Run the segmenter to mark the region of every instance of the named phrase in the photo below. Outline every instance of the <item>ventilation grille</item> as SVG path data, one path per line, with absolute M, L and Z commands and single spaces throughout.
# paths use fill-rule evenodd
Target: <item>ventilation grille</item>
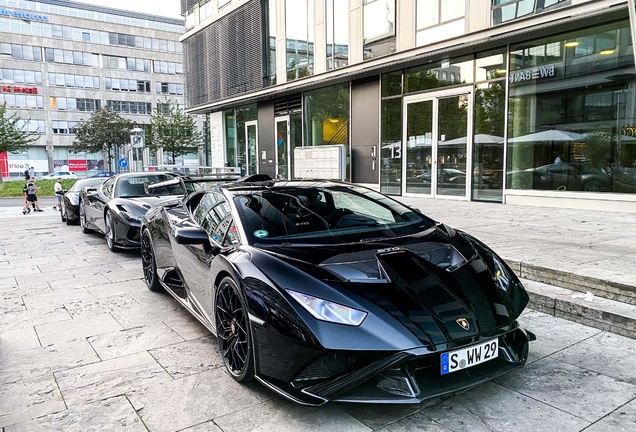
M 261 18 L 261 4 L 257 1 L 251 1 L 197 33 L 183 42 L 184 55 L 187 107 L 194 107 L 262 89 L 273 84 L 273 77 L 263 77 Z
M 274 104 L 275 116 L 283 115 L 302 110 L 302 99 L 300 94 L 294 95 L 284 99 L 277 99 Z
M 312 363 L 294 378 L 294 382 L 306 381 L 324 379 L 330 378 L 347 372 L 353 369 L 353 359 L 343 352 L 331 352 L 322 356 Z

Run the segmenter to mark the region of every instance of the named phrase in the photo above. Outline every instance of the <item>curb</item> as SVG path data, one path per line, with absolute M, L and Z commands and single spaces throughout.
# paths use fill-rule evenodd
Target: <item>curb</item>
M 636 306 L 636 286 L 607 280 L 580 275 L 574 273 L 562 271 L 518 261 L 510 260 L 505 260 L 520 278 L 574 291 L 583 292 L 591 292 L 596 296 L 634 306 Z
M 535 310 L 605 331 L 636 339 L 636 306 L 613 300 L 595 296 L 590 300 L 573 296 L 580 294 L 578 290 L 571 290 L 526 279 L 521 279 L 530 297 L 529 307 Z

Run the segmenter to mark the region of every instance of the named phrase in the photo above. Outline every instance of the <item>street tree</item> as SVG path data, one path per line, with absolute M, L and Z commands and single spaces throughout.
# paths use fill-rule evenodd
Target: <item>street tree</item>
M 169 100 L 164 103 L 160 104 L 160 107 L 153 110 L 150 121 L 151 139 L 147 145 L 151 150 L 156 151 L 163 148 L 164 157 L 169 157 L 172 164 L 176 164 L 176 159 L 181 156 L 197 151 L 203 146 L 201 133 L 196 128 L 196 124 L 192 116 L 186 114 L 180 105 L 173 101 Z
M 114 147 L 129 144 L 131 130 L 133 123 L 114 112 L 106 108 L 102 108 L 95 111 L 87 121 L 83 122 L 78 126 L 75 140 L 73 143 L 73 149 L 77 152 L 97 153 L 103 150 L 106 161 L 107 167 L 106 171 L 112 171 L 112 151 Z
M 6 102 L 0 105 L 0 153 L 9 152 L 17 152 L 39 138 L 39 134 L 27 131 L 27 121 L 23 121 L 16 111 L 9 116 L 6 109 Z M 2 168 L 0 165 L 0 182 L 2 182 Z

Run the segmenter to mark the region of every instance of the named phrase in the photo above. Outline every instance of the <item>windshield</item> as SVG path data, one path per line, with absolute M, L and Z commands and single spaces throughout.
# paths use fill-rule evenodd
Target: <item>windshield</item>
M 374 191 L 354 186 L 330 185 L 323 187 L 304 188 L 300 187 L 238 192 L 235 201 L 250 243 L 276 244 L 289 243 L 324 244 L 334 244 L 367 241 L 380 241 L 387 238 L 416 234 L 435 225 L 434 221 L 412 210 L 405 206 Z
M 104 178 L 94 178 L 90 179 L 84 179 L 76 181 L 69 191 L 74 192 L 79 192 L 82 188 L 87 187 L 94 187 L 99 185 L 103 183 L 105 180 Z
M 175 177 L 171 175 L 159 174 L 145 174 L 139 176 L 120 178 L 117 184 L 115 194 L 115 198 L 149 197 L 150 196 L 145 189 L 145 185 L 165 181 Z M 181 184 L 174 184 L 152 189 L 152 196 L 173 195 L 183 195 L 184 193 Z

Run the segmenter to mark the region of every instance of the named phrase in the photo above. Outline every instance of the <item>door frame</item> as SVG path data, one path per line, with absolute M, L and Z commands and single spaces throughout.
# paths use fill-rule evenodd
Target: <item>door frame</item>
M 457 87 L 403 97 L 403 119 L 402 152 L 401 195 L 412 197 L 428 197 L 436 199 L 444 199 L 468 201 L 472 198 L 473 144 L 474 85 Z M 466 173 L 466 191 L 464 196 L 444 195 L 438 194 L 437 190 L 438 174 L 437 176 L 438 153 L 439 119 L 439 100 L 455 96 L 467 96 L 467 114 Z M 424 102 L 425 101 L 433 101 L 432 126 L 432 149 L 431 190 L 430 194 L 406 193 L 406 176 L 408 145 L 407 129 L 408 125 L 408 105 L 412 103 Z
M 276 173 L 278 176 L 278 159 L 279 147 L 277 141 L 278 123 L 283 122 L 287 122 L 287 133 L 285 143 L 287 150 L 288 161 L 287 162 L 287 170 L 286 179 L 290 181 L 292 177 L 291 174 L 291 163 L 290 146 L 291 134 L 290 115 L 284 115 L 275 117 L 274 141 L 275 145 L 275 161 L 276 159 L 275 168 Z
M 259 146 L 258 133 L 258 120 L 254 120 L 245 122 L 245 154 L 246 156 L 245 161 L 246 175 L 258 174 L 260 170 Z M 255 144 L 256 172 L 254 173 L 250 172 L 249 167 L 250 167 L 249 158 L 249 138 L 248 129 L 251 125 L 255 127 L 255 138 L 256 140 Z

